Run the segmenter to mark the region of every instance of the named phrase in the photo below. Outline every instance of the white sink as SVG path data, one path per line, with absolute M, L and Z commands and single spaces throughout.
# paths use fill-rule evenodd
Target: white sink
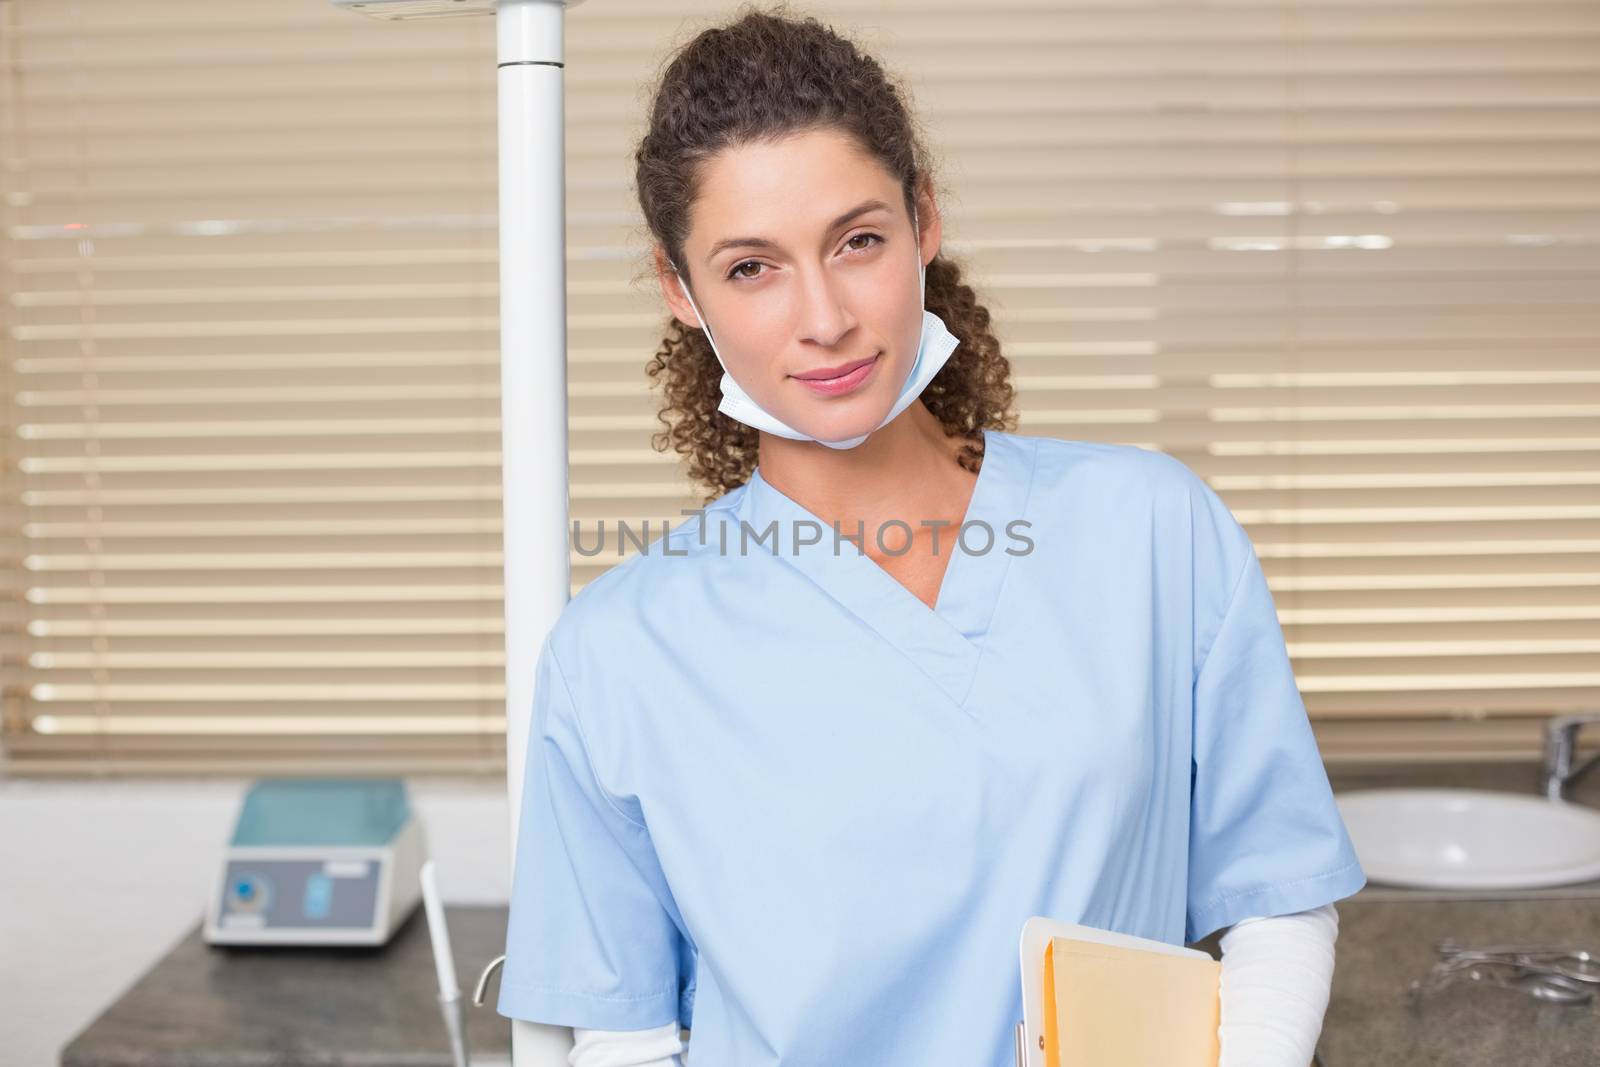
M 1464 789 L 1398 788 L 1339 792 L 1334 796 L 1368 880 L 1401 886 L 1453 889 L 1512 889 L 1563 885 L 1600 879 L 1600 810 L 1532 795 Z

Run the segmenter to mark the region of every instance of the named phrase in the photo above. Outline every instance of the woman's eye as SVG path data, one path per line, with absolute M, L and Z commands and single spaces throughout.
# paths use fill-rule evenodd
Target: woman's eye
M 883 243 L 883 238 L 876 234 L 856 234 L 844 243 L 851 246 L 854 251 L 865 251 L 873 245 Z M 747 267 L 761 267 L 766 265 L 751 259 L 747 259 L 743 262 L 736 262 L 731 270 L 728 270 L 728 278 L 744 278 L 744 280 L 751 280 L 763 276 L 759 274 L 748 274 L 743 270 Z M 851 242 L 858 242 L 866 239 L 866 245 L 851 245 Z

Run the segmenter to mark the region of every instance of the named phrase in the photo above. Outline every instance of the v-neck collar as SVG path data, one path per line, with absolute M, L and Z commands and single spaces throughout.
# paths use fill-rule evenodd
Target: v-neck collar
M 776 541 L 750 548 L 751 554 L 768 554 L 803 573 L 929 675 L 958 706 L 963 705 L 974 680 L 986 633 L 1013 556 L 1006 524 L 1024 517 L 1034 466 L 1036 443 L 1015 435 L 985 429 L 985 455 L 962 523 L 985 522 L 994 536 L 988 551 L 981 551 L 989 535 L 979 526 L 967 538 L 975 553 L 965 552 L 955 540 L 960 526 L 940 529 L 940 551 L 950 553 L 934 609 L 929 607 L 850 540 L 835 540 L 832 526 L 762 478 L 758 467 L 753 471 L 738 509 L 739 517 L 750 524 L 752 537 L 763 535 L 776 522 Z M 814 544 L 799 544 L 801 538 L 820 537 Z M 797 522 L 815 524 L 797 531 Z M 865 537 L 874 538 L 876 531 L 868 527 Z

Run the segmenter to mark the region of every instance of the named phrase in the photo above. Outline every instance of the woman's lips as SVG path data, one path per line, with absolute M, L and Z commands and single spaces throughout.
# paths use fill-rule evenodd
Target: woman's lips
M 829 378 L 801 377 L 796 376 L 796 380 L 819 395 L 830 396 L 838 396 L 854 390 L 864 382 L 878 362 L 879 356 L 875 355 L 869 359 L 852 365 L 853 369 L 848 370 L 838 376 Z

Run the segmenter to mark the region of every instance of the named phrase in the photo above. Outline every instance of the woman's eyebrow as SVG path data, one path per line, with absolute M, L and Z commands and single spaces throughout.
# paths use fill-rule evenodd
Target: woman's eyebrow
M 731 247 L 745 247 L 774 248 L 777 244 L 769 239 L 757 237 L 727 238 L 715 243 L 704 258 L 708 264 L 718 253 Z M 828 231 L 836 230 L 861 215 L 874 210 L 887 209 L 888 205 L 880 200 L 872 199 L 862 203 L 840 215 L 829 224 Z

